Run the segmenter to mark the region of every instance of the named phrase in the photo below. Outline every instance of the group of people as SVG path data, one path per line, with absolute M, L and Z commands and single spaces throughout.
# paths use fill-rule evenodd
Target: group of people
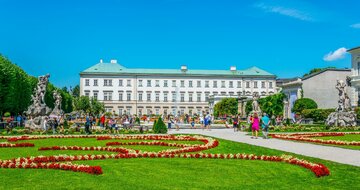
M 168 125 L 168 130 L 172 129 L 172 125 L 175 125 L 175 130 L 178 131 L 179 131 L 180 127 L 180 125 L 185 124 L 190 124 L 190 125 L 192 129 L 196 129 L 196 122 L 194 117 L 186 117 L 186 116 L 183 118 L 176 116 L 168 115 L 166 120 Z M 199 118 L 200 128 L 204 130 L 206 129 L 210 131 L 211 129 L 211 125 L 213 122 L 214 117 L 208 112 L 205 116 L 205 114 L 200 115 Z
M 258 138 L 258 134 L 261 126 L 262 129 L 263 137 L 266 139 L 268 139 L 268 132 L 270 123 L 270 119 L 266 113 L 263 113 L 261 118 L 261 114 L 260 117 L 257 112 L 254 112 L 249 118 L 249 122 L 251 127 L 252 133 L 252 137 L 250 138 L 254 138 L 256 139 Z

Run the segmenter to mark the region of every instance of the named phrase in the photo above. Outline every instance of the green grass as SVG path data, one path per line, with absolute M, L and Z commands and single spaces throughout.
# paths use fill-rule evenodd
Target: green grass
M 103 169 L 104 174 L 98 176 L 68 171 L 37 169 L 0 169 L 0 189 L 291 189 L 360 189 L 360 167 L 351 166 L 313 158 L 297 156 L 315 162 L 323 163 L 330 169 L 331 175 L 326 177 L 318 178 L 309 170 L 296 166 L 284 163 L 244 160 L 189 159 L 176 158 L 172 159 L 160 158 L 116 159 L 75 162 L 90 165 L 100 165 Z M 75 155 L 89 153 L 100 153 L 95 151 L 38 151 L 38 147 L 61 145 L 94 146 L 104 146 L 108 141 L 96 141 L 96 139 L 45 139 L 39 140 L 19 141 L 35 143 L 35 147 L 25 148 L 0 148 L 0 159 L 7 159 L 15 157 L 24 156 L 70 154 Z M 220 146 L 203 152 L 220 153 L 239 153 L 275 155 L 281 155 L 285 152 L 224 140 L 220 140 Z M 126 146 L 132 148 L 150 151 L 159 151 L 170 147 L 141 146 Z M 176 141 L 180 143 L 190 144 L 188 141 Z

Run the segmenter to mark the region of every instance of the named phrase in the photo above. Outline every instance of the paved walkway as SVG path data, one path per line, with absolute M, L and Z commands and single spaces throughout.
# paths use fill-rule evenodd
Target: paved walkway
M 253 139 L 245 132 L 234 132 L 233 129 L 213 129 L 209 131 L 198 129 L 180 129 L 178 132 L 173 129 L 169 131 L 169 134 L 199 134 L 233 141 L 240 142 L 263 147 L 284 151 L 307 156 L 312 157 L 328 160 L 340 163 L 352 165 L 356 166 L 360 166 L 360 150 L 354 150 L 335 147 L 319 145 L 291 141 L 287 141 L 278 139 L 263 139 L 261 138 L 257 139 Z

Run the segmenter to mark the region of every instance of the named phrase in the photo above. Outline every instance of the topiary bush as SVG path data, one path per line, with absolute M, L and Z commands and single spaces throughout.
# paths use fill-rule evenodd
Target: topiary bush
M 159 133 L 163 134 L 167 133 L 167 128 L 161 117 L 159 117 L 155 125 L 155 128 L 153 129 L 154 131 L 154 133 Z
M 5 112 L 4 115 L 4 117 L 10 117 L 11 116 L 10 112 Z
M 292 112 L 295 112 L 297 114 L 301 114 L 301 112 L 305 109 L 316 109 L 318 107 L 316 102 L 313 100 L 309 98 L 303 98 L 296 100 L 292 109 Z

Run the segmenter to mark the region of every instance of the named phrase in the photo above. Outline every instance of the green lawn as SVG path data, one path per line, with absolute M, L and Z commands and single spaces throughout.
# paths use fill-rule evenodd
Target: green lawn
M 315 137 L 313 138 L 320 139 L 329 140 L 333 140 L 350 141 L 360 141 L 360 135 L 351 134 L 347 134 L 343 136 L 336 136 L 320 137 Z M 339 147 L 352 149 L 359 150 L 360 150 L 360 146 L 350 146 L 336 145 L 332 145 L 330 146 L 335 146 Z
M 356 167 L 307 157 L 297 156 L 315 162 L 320 162 L 327 166 L 331 172 L 330 176 L 318 178 L 309 170 L 298 166 L 282 163 L 246 160 L 189 159 L 175 158 L 171 159 L 161 158 L 110 159 L 105 160 L 75 162 L 90 165 L 100 165 L 103 169 L 103 174 L 99 176 L 68 171 L 40 169 L 0 169 L 0 189 L 291 189 L 360 189 L 360 167 Z M 104 146 L 106 142 L 110 142 L 115 140 L 98 141 L 94 139 L 45 139 L 41 140 L 18 141 L 35 143 L 35 147 L 23 148 L 0 148 L 0 159 L 6 159 L 23 156 L 70 154 L 101 153 L 94 151 L 38 151 L 38 147 L 61 145 L 94 146 Z M 275 155 L 281 155 L 285 152 L 224 140 L 220 140 L 219 146 L 203 152 L 220 153 L 239 153 Z M 142 146 L 126 146 L 132 148 L 153 151 L 168 149 L 170 147 Z M 176 142 L 188 144 L 195 142 L 181 141 Z

